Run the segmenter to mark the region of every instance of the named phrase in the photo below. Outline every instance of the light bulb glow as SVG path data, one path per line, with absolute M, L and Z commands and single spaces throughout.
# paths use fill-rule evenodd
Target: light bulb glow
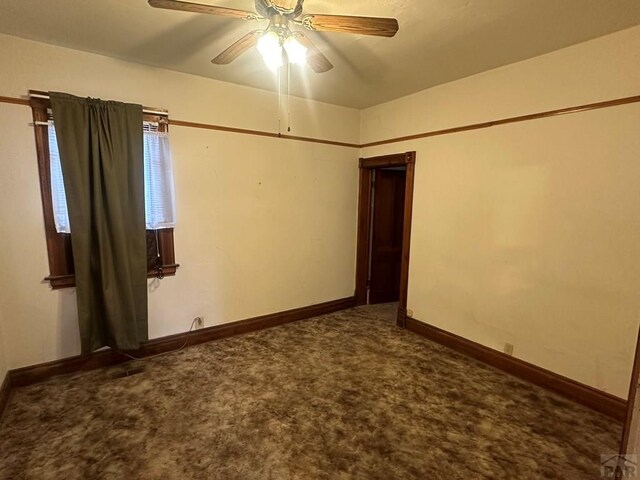
M 282 57 L 282 47 L 280 43 L 280 40 L 277 34 L 273 32 L 267 32 L 262 35 L 258 41 L 257 48 L 261 54 L 266 65 L 273 71 L 277 71 L 278 68 L 282 66 L 283 62 Z
M 296 64 L 300 65 L 304 65 L 306 62 L 307 48 L 300 43 L 294 36 L 290 35 L 285 41 L 284 45 L 289 61 Z

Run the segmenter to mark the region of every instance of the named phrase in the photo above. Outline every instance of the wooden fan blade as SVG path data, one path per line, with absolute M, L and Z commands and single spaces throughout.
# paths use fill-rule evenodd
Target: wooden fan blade
M 301 20 L 303 26 L 311 30 L 348 33 L 366 35 L 370 35 L 388 37 L 393 37 L 399 29 L 398 20 L 391 18 L 365 17 L 352 16 L 322 15 L 311 14 L 309 15 L 304 15 Z
M 212 63 L 220 65 L 224 65 L 229 64 L 256 44 L 263 32 L 260 30 L 256 30 L 249 33 L 237 41 L 212 60 Z
M 229 8 L 213 6 L 177 0 L 148 0 L 149 5 L 155 8 L 159 8 L 182 11 L 196 13 L 210 14 L 236 18 L 247 20 L 257 19 L 257 15 L 253 12 Z
M 305 47 L 307 48 L 307 63 L 315 73 L 323 73 L 333 69 L 333 65 L 308 37 L 303 32 L 293 32 L 294 37 Z

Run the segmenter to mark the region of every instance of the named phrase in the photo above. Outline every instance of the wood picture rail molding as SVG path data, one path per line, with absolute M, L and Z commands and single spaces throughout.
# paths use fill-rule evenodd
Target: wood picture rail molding
M 14 97 L 0 96 L 0 103 L 16 104 L 19 105 L 30 106 L 30 102 L 29 99 L 18 98 Z
M 478 123 L 421 133 L 379 141 L 363 144 L 359 147 L 365 148 L 396 143 L 438 136 L 492 127 L 502 125 L 527 121 L 568 114 L 584 112 L 592 110 L 613 107 L 628 104 L 640 102 L 640 95 L 570 107 L 546 111 L 525 115 Z
M 359 149 L 360 145 L 358 144 L 298 136 L 282 134 L 271 132 L 230 127 L 213 124 L 201 123 L 180 120 L 176 120 L 169 118 L 169 125 L 218 131 L 232 133 L 266 137 L 320 144 Z M 30 106 L 30 100 L 26 99 L 14 97 L 0 96 L 0 103 L 4 103 L 28 106 Z M 46 94 L 46 92 L 32 91 L 38 94 Z
M 177 120 L 169 119 L 169 125 L 181 126 L 186 127 L 203 129 L 226 132 L 241 134 L 283 139 L 322 144 L 345 147 L 352 148 L 360 148 L 361 145 L 349 143 L 305 137 L 281 134 L 272 132 L 253 130 L 222 126 L 218 125 Z
M 170 125 L 211 130 L 231 133 L 276 138 L 359 149 L 391 144 L 432 137 L 451 134 L 509 124 L 569 114 L 579 113 L 598 109 L 607 108 L 640 102 L 640 95 L 639 95 L 552 110 L 478 123 L 420 133 L 362 144 L 358 144 L 290 135 L 264 131 L 237 128 L 211 124 L 169 119 Z M 0 103 L 29 106 L 29 100 L 15 97 L 0 96 Z

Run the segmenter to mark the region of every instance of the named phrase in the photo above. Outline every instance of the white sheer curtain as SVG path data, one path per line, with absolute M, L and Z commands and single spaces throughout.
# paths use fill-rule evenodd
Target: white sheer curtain
M 165 228 L 173 228 L 175 224 L 175 211 L 174 188 L 172 170 L 172 162 L 168 134 L 164 132 L 160 132 L 145 128 L 144 135 L 144 164 L 145 198 L 146 228 L 150 230 Z
M 66 196 L 63 179 L 55 129 L 53 121 L 49 121 L 48 132 L 48 138 L 50 157 L 50 167 L 51 187 L 53 211 L 56 229 L 58 233 L 70 233 L 70 226 L 66 201 Z
M 146 228 L 150 230 L 175 227 L 175 201 L 172 168 L 172 162 L 167 132 L 157 132 L 157 125 L 150 123 L 145 123 L 143 132 L 144 150 L 145 215 Z M 54 125 L 53 121 L 49 121 L 49 141 L 51 184 L 53 211 L 57 233 L 71 233 L 63 179 Z

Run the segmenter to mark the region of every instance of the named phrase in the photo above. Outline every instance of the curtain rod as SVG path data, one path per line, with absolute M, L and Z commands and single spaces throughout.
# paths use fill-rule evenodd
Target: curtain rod
M 164 116 L 168 116 L 168 112 L 167 111 L 157 110 L 153 110 L 148 107 L 143 107 L 143 113 L 148 114 Z M 32 98 L 37 98 L 49 100 L 50 99 L 49 95 L 36 93 L 29 93 L 29 97 Z
M 49 126 L 49 122 L 39 121 L 35 121 L 30 124 L 30 125 L 35 126 Z M 161 121 L 159 122 L 145 122 L 143 123 L 157 125 L 160 123 L 167 123 L 169 122 Z

